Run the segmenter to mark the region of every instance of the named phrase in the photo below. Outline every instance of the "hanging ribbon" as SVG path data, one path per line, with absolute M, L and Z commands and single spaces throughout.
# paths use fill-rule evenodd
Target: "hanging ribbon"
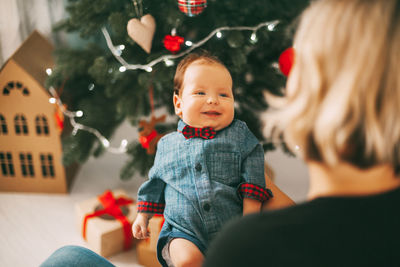
M 107 189 L 102 195 L 98 196 L 98 198 L 103 207 L 103 209 L 94 212 L 90 214 L 88 214 L 84 217 L 83 228 L 82 234 L 84 239 L 86 240 L 86 227 L 88 219 L 106 214 L 110 215 L 116 219 L 116 220 L 120 221 L 123 227 L 124 235 L 124 248 L 125 250 L 129 249 L 132 245 L 132 237 L 131 224 L 126 217 L 121 211 L 120 206 L 128 205 L 133 203 L 133 200 L 122 197 L 115 199 L 111 191 Z

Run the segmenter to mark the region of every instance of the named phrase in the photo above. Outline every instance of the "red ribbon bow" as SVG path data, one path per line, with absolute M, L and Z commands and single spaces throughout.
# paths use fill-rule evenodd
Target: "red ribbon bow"
M 142 147 L 146 149 L 149 148 L 150 144 L 150 143 L 157 135 L 158 134 L 156 130 L 154 130 L 147 136 L 140 136 L 139 139 L 140 144 L 141 142 Z
M 187 139 L 195 137 L 200 137 L 204 139 L 212 139 L 215 137 L 216 133 L 216 131 L 211 127 L 197 128 L 186 125 L 182 131 L 182 133 L 185 137 Z
M 133 200 L 122 197 L 115 199 L 111 191 L 107 190 L 100 196 L 97 197 L 104 208 L 101 210 L 96 211 L 90 214 L 87 214 L 84 218 L 83 226 L 83 230 L 82 234 L 84 239 L 86 240 L 86 228 L 87 220 L 93 217 L 97 217 L 106 214 L 110 215 L 116 219 L 121 222 L 124 232 L 124 249 L 129 249 L 132 244 L 132 237 L 133 237 L 131 229 L 131 224 L 126 217 L 121 211 L 120 206 L 128 205 L 133 203 Z

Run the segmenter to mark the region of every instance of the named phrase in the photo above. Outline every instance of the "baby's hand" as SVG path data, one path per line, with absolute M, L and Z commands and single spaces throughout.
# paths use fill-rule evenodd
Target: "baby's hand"
M 148 230 L 147 232 L 148 222 L 150 217 L 148 214 L 142 213 L 138 213 L 137 217 L 135 221 L 132 226 L 132 232 L 134 237 L 138 239 L 144 239 L 149 237 L 150 236 Z

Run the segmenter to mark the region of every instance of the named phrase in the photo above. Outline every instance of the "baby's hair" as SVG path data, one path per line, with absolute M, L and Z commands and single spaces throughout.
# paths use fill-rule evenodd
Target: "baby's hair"
M 282 108 L 266 117 L 267 129 L 277 129 L 276 136 L 283 134 L 289 147 L 299 146 L 299 154 L 306 160 L 323 162 L 331 166 L 341 161 L 347 162 L 362 168 L 366 168 L 379 164 L 391 164 L 398 173 L 400 165 L 400 0 L 321 0 L 313 2 L 303 15 L 294 42 L 296 53 L 295 62 L 288 78 L 286 93 L 286 100 Z
M 195 62 L 197 63 L 195 64 L 217 64 L 222 66 L 225 67 L 225 65 L 216 57 L 212 55 L 208 52 L 207 51 L 204 51 L 196 53 L 191 53 L 189 54 L 180 61 L 177 67 L 176 72 L 174 78 L 174 94 L 179 95 L 182 86 L 185 73 L 188 66 Z

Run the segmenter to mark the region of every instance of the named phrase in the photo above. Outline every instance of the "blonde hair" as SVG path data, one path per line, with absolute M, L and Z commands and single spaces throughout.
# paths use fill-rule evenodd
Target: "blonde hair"
M 361 168 L 367 168 L 377 164 L 390 163 L 398 172 L 400 163 L 400 5 L 398 0 L 321 0 L 315 2 L 304 12 L 294 42 L 295 54 L 295 62 L 288 78 L 285 101 L 282 108 L 268 113 L 266 117 L 266 132 L 276 129 L 274 137 L 282 134 L 289 147 L 299 146 L 298 153 L 306 160 L 320 161 L 332 166 L 341 161 L 349 162 Z

